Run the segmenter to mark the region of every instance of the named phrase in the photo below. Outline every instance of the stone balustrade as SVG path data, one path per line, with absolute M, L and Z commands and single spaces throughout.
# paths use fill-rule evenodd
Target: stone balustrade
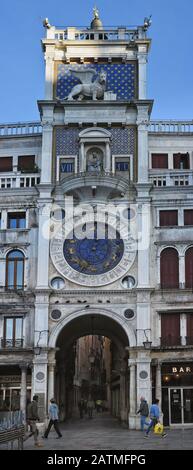
M 29 135 L 40 134 L 42 133 L 42 126 L 40 121 L 35 121 L 33 122 L 24 122 L 0 124 L 0 138 L 9 137 L 25 136 Z M 167 134 L 176 133 L 180 134 L 183 133 L 193 133 L 193 121 L 185 121 L 163 120 L 151 120 L 149 126 L 149 133 L 156 133 Z M 62 36 L 65 32 L 61 32 Z M 60 35 L 59 31 L 56 33 Z M 104 32 L 100 33 L 104 35 Z
M 118 27 L 109 26 L 105 26 L 99 30 L 90 29 L 84 26 L 79 28 L 73 27 L 56 27 L 52 26 L 46 30 L 47 39 L 53 39 L 62 41 L 73 40 L 81 41 L 88 40 L 96 40 L 115 41 L 120 40 L 129 41 L 134 41 L 137 39 L 146 39 L 146 29 L 142 26 L 134 26 L 130 27 L 122 26 Z
M 163 133 L 167 134 L 176 133 L 180 134 L 183 133 L 193 133 L 193 120 L 191 121 L 185 121 L 165 120 L 151 120 L 150 123 L 149 128 L 149 132 L 156 133 Z
M 14 173 L 8 173 L 5 175 L 1 174 L 0 179 L 0 189 L 24 188 L 31 188 L 39 184 L 40 182 L 40 175 L 37 173 L 33 174 L 33 173 L 28 174 Z
M 40 122 L 36 121 L 34 122 L 22 122 L 14 123 L 0 124 L 0 137 L 6 137 L 25 136 L 29 135 L 40 134 L 42 131 L 42 127 Z
M 155 187 L 174 186 L 189 186 L 193 185 L 193 171 L 191 170 L 160 170 L 154 171 L 156 170 L 150 170 L 149 173 L 149 178 L 151 182 Z

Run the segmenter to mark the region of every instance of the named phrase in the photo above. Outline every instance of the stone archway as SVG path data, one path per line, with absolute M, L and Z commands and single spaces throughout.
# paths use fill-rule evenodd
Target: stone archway
M 49 374 L 49 382 L 51 390 L 49 393 L 49 399 L 53 392 L 57 396 L 57 400 L 62 404 L 62 408 L 69 407 L 67 388 L 73 389 L 73 383 L 72 378 L 69 386 L 69 379 L 68 374 L 70 357 L 73 361 L 73 349 L 74 342 L 80 338 L 86 337 L 89 335 L 99 335 L 102 337 L 108 338 L 112 345 L 114 356 L 119 357 L 119 367 L 112 371 L 117 373 L 113 375 L 114 384 L 110 383 L 111 391 L 111 399 L 115 400 L 115 395 L 113 387 L 117 387 L 116 393 L 120 396 L 116 398 L 119 402 L 119 417 L 122 422 L 127 422 L 128 418 L 129 390 L 128 392 L 129 380 L 127 362 L 127 351 L 130 346 L 135 346 L 135 335 L 133 331 L 128 325 L 129 321 L 112 311 L 105 309 L 93 308 L 84 308 L 68 315 L 59 322 L 53 330 L 50 336 L 49 346 L 51 351 L 56 351 L 54 364 L 56 365 L 55 382 L 55 387 L 53 383 L 54 377 L 52 368 L 51 380 Z M 53 352 L 49 353 L 49 371 L 51 363 L 53 365 Z M 71 361 L 70 369 L 72 372 L 73 366 Z

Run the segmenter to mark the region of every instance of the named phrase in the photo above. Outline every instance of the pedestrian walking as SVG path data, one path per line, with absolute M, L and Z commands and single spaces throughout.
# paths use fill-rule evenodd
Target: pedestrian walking
M 85 402 L 83 398 L 81 398 L 78 403 L 79 413 L 81 419 L 82 419 L 84 414 L 85 408 Z
M 146 420 L 149 415 L 149 407 L 147 402 L 144 397 L 141 397 L 140 400 L 140 406 L 138 412 L 137 410 L 137 414 L 140 414 L 140 421 L 141 431 L 144 431 L 144 425 L 149 426 L 150 422 Z
M 87 403 L 87 407 L 88 413 L 89 418 L 92 418 L 93 412 L 95 405 L 94 400 L 93 402 L 92 398 L 89 398 Z
M 155 428 L 156 424 L 160 422 L 160 414 L 159 403 L 159 399 L 155 399 L 154 403 L 151 405 L 150 410 L 150 422 L 147 430 L 144 437 L 147 438 L 149 437 L 150 430 Z M 161 433 L 162 438 L 164 438 L 168 435 L 164 432 Z
M 25 441 L 26 440 L 31 436 L 33 435 L 34 437 L 34 445 L 37 447 L 41 447 L 43 446 L 42 442 L 41 444 L 38 437 L 39 435 L 39 431 L 37 427 L 37 422 L 41 420 L 40 419 L 38 413 L 38 395 L 34 395 L 32 401 L 28 403 L 27 410 L 27 424 L 29 424 L 30 428 L 30 434 L 26 437 Z
M 49 414 L 49 418 L 50 418 L 48 426 L 44 434 L 43 438 L 47 438 L 51 429 L 52 425 L 53 425 L 55 430 L 57 434 L 57 438 L 61 438 L 62 436 L 61 432 L 60 431 L 58 423 L 59 423 L 59 413 L 58 406 L 54 398 L 53 397 L 50 401 Z

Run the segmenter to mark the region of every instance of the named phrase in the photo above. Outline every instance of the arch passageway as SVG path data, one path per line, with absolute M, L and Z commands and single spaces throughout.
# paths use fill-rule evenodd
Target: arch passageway
M 115 319 L 96 311 L 90 314 L 84 312 L 71 320 L 67 322 L 66 326 L 61 327 L 56 340 L 55 347 L 56 352 L 55 359 L 55 363 L 54 384 L 51 388 L 59 404 L 61 420 L 89 415 L 89 406 L 92 401 L 93 413 L 103 413 L 107 412 L 123 421 L 128 422 L 129 394 L 128 353 L 129 341 L 128 334 L 122 325 Z

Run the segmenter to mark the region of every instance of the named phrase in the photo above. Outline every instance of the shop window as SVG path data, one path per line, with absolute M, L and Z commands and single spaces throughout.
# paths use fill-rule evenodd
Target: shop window
M 160 226 L 177 226 L 178 224 L 178 211 L 176 210 L 162 210 L 164 211 L 160 211 L 159 215 L 160 221 Z
M 173 165 L 174 169 L 188 169 L 190 168 L 189 161 L 189 154 L 188 152 L 186 153 L 181 153 L 173 154 Z
M 32 172 L 36 171 L 35 158 L 35 156 L 33 155 L 29 155 L 25 156 L 19 156 L 18 159 L 18 170 L 22 172 Z
M 168 154 L 154 154 L 153 152 L 152 157 L 152 169 L 167 169 L 168 167 Z
M 11 172 L 13 169 L 13 158 L 11 157 L 0 157 L 0 172 Z
M 8 224 L 7 228 L 18 229 L 18 228 L 22 229 L 26 228 L 26 213 L 24 212 L 12 212 L 14 213 L 9 212 L 8 215 Z
M 6 288 L 9 289 L 23 289 L 24 285 L 24 256 L 22 252 L 18 250 L 14 250 L 10 252 L 9 252 L 6 258 Z
M 185 287 L 188 288 L 193 288 L 193 247 L 190 247 L 190 248 L 186 250 L 185 257 Z
M 193 313 L 191 314 L 187 314 L 187 331 L 186 344 L 189 345 L 193 345 Z
M 193 227 L 193 210 L 189 209 L 188 210 L 184 210 L 184 225 L 192 225 Z
M 161 317 L 161 346 L 176 346 L 181 344 L 180 329 L 180 314 L 176 313 L 174 314 L 162 314 Z
M 178 252 L 173 248 L 166 248 L 161 252 L 160 267 L 161 288 L 179 288 L 179 263 Z
M 4 331 L 3 344 L 2 346 L 6 348 L 18 347 L 22 347 L 23 345 L 23 318 L 21 317 L 16 317 L 10 318 L 12 317 L 8 317 L 4 319 Z

